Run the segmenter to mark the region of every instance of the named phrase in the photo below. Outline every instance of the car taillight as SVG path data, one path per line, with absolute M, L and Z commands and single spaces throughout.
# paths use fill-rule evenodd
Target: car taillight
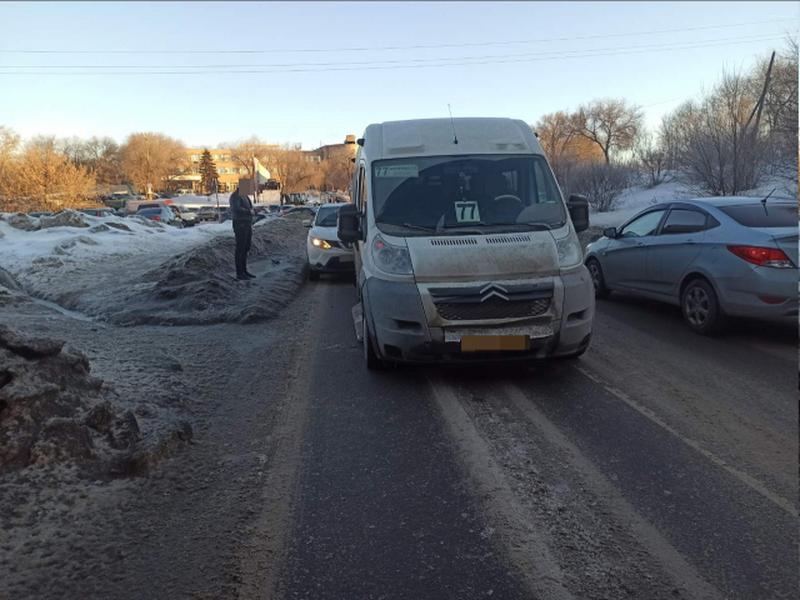
M 151 218 L 156 221 L 161 221 L 161 217 L 157 215 L 155 215 Z
M 740 246 L 728 246 L 728 250 L 740 258 L 746 261 L 759 266 L 779 268 L 792 268 L 793 266 L 788 256 L 782 250 L 775 248 L 748 246 Z

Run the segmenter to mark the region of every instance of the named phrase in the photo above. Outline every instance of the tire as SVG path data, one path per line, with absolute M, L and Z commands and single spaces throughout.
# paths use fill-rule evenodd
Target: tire
M 311 281 L 318 281 L 320 277 L 320 273 L 312 267 L 309 264 L 308 269 L 308 279 Z
M 605 284 L 604 276 L 602 268 L 598 260 L 594 258 L 590 258 L 586 263 L 587 268 L 589 271 L 594 286 L 596 298 L 607 298 L 609 294 L 609 291 Z
M 712 285 L 705 279 L 698 278 L 690 281 L 685 287 L 681 295 L 681 308 L 683 317 L 689 328 L 701 335 L 710 335 L 720 331 L 724 319 L 716 293 Z
M 362 310 L 362 338 L 363 348 L 366 365 L 368 370 L 375 371 L 383 370 L 386 367 L 384 361 L 380 359 L 374 349 L 369 331 L 366 317 Z

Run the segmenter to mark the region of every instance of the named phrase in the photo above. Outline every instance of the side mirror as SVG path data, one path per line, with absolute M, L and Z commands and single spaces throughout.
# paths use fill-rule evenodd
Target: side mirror
M 589 209 L 588 200 L 585 196 L 573 194 L 568 198 L 567 206 L 576 232 L 582 232 L 589 228 Z
M 359 241 L 361 238 L 360 217 L 356 206 L 351 204 L 340 207 L 338 214 L 338 220 L 337 233 L 340 240 L 346 243 L 353 243 Z
M 605 228 L 602 233 L 605 237 L 612 239 L 616 239 L 618 235 L 617 229 L 614 227 L 608 227 L 610 228 Z
M 310 219 L 306 219 L 302 221 L 303 226 L 310 228 L 312 227 L 312 222 Z

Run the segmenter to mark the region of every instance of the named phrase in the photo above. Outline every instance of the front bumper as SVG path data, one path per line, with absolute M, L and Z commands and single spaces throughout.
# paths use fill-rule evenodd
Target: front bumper
M 594 292 L 588 271 L 583 266 L 570 272 L 552 277 L 526 281 L 552 284 L 552 302 L 547 311 L 535 317 L 508 319 L 488 319 L 477 321 L 449 321 L 441 318 L 428 290 L 433 287 L 441 289 L 444 284 L 436 285 L 390 282 L 372 278 L 366 280 L 362 293 L 376 352 L 384 359 L 399 362 L 425 363 L 436 362 L 482 362 L 542 359 L 577 353 L 585 349 L 590 340 L 594 313 Z M 530 339 L 530 349 L 521 351 L 461 352 L 460 335 L 527 335 Z M 507 285 L 520 284 L 518 280 Z
M 309 244 L 307 249 L 308 263 L 310 268 L 316 271 L 328 273 L 343 272 L 350 272 L 354 271 L 353 252 L 351 249 L 339 248 L 333 248 L 325 250 L 315 247 Z

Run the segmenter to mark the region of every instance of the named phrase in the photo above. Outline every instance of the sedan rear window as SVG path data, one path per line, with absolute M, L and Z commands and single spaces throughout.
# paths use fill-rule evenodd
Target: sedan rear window
M 761 228 L 773 228 L 794 227 L 798 226 L 798 218 L 797 207 L 793 204 L 772 204 L 768 202 L 764 204 L 750 204 L 719 207 L 721 211 L 728 215 L 740 224 L 748 227 Z

